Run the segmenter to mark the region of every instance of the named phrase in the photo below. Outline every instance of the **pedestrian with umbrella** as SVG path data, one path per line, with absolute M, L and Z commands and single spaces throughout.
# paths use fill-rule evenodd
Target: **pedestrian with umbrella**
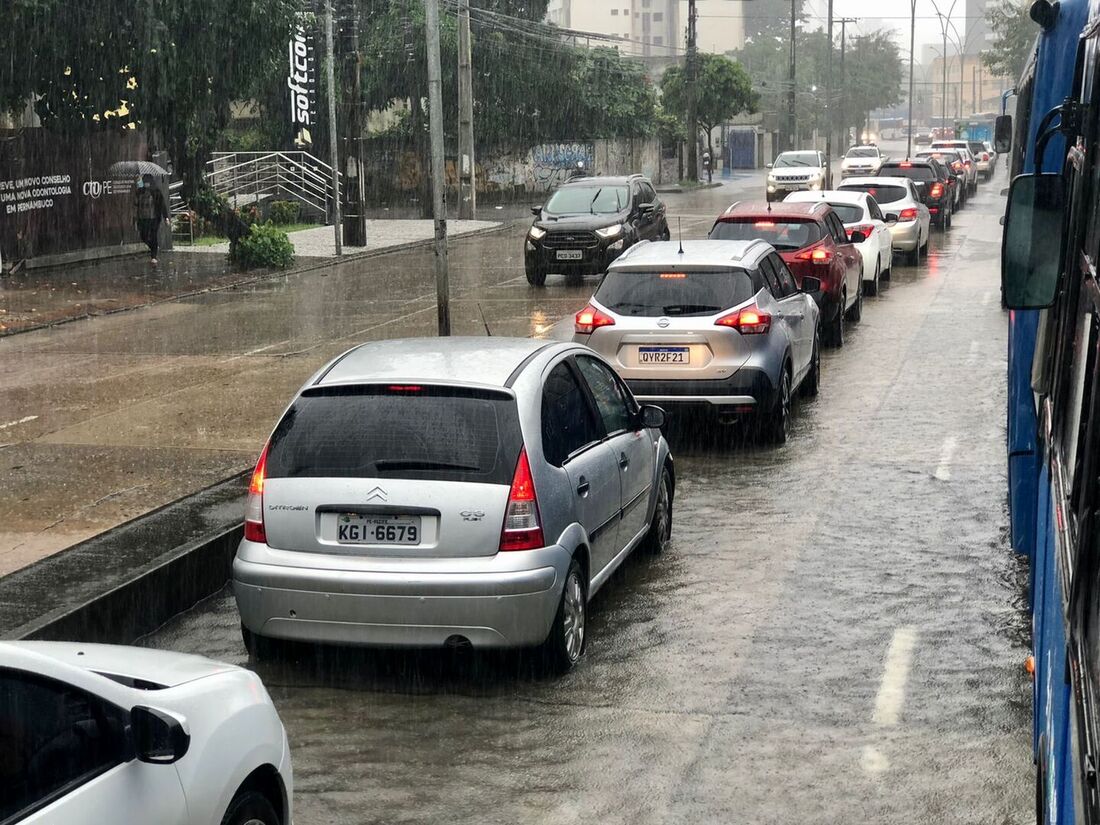
M 157 257 L 159 249 L 159 230 L 161 221 L 169 223 L 169 213 L 164 197 L 156 183 L 152 174 L 146 173 L 137 179 L 134 198 L 135 220 L 142 240 L 149 247 L 152 265 L 158 265 Z

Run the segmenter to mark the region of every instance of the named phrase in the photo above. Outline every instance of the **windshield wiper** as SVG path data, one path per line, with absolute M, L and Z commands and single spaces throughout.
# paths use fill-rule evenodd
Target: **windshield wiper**
M 717 312 L 723 307 L 698 304 L 679 304 L 666 306 L 663 309 L 665 315 L 685 315 L 691 313 L 712 313 Z
M 396 471 L 411 470 L 445 470 L 478 471 L 480 467 L 448 462 L 414 459 L 384 459 L 374 462 L 375 469 Z
M 602 187 L 597 189 L 596 193 L 591 200 L 589 210 L 591 214 L 596 214 L 593 207 L 600 194 L 602 193 Z

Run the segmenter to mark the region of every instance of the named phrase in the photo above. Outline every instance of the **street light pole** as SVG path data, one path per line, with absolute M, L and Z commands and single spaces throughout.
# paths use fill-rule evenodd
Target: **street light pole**
M 787 103 L 788 111 L 788 142 L 787 149 L 793 151 L 796 147 L 796 94 L 795 90 L 796 76 L 796 57 L 795 46 L 797 13 L 796 0 L 791 0 L 788 81 L 789 86 Z
M 687 91 L 687 121 L 688 155 L 687 161 L 688 171 L 688 180 L 694 182 L 698 180 L 698 123 L 697 100 L 697 82 L 698 62 L 697 57 L 696 0 L 688 0 L 688 26 L 686 56 L 687 63 L 685 76 Z
M 432 193 L 434 225 L 434 246 L 437 295 L 438 334 L 445 337 L 451 335 L 449 307 L 449 282 L 447 252 L 447 232 L 444 171 L 444 149 L 439 14 L 439 0 L 424 0 L 427 49 Z
M 906 158 L 911 157 L 912 151 L 913 125 L 913 80 L 915 37 L 915 18 L 916 0 L 911 0 L 911 28 L 910 51 L 909 81 L 908 96 L 908 112 L 907 147 Z
M 470 12 L 469 0 L 459 0 L 458 26 L 459 30 L 458 58 L 459 166 L 459 179 L 460 185 L 458 215 L 460 219 L 472 219 L 476 217 L 476 172 L 474 139 Z
M 825 148 L 826 164 L 825 187 L 831 188 L 832 145 L 833 139 L 833 108 L 832 104 L 833 92 L 832 65 L 833 41 L 833 0 L 828 0 L 827 7 L 827 43 L 826 66 L 826 97 L 825 101 L 826 127 L 826 144 Z
M 333 197 L 332 215 L 336 256 L 342 256 L 342 223 L 337 130 L 336 111 L 336 93 L 334 63 L 334 45 L 332 0 L 326 0 L 324 8 L 325 24 L 326 59 L 325 63 L 326 81 L 329 147 Z

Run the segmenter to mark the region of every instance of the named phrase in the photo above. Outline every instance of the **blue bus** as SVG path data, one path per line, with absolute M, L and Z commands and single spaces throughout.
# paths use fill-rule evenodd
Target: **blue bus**
M 1039 25 L 1036 46 L 1017 85 L 1016 122 L 1002 116 L 995 125 L 998 149 L 1011 148 L 1012 184 L 1006 211 L 1002 266 L 1003 301 L 1009 312 L 1007 436 L 1012 547 L 1029 558 L 1037 821 L 1044 823 L 1100 823 L 1096 769 L 1100 761 L 1100 364 L 1100 295 L 1096 273 L 1100 241 L 1100 0 L 1035 0 L 1030 15 Z

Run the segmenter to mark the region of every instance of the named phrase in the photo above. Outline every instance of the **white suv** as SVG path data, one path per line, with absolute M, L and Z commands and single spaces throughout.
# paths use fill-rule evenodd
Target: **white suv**
M 970 150 L 968 141 L 959 139 L 940 139 L 932 142 L 930 149 L 940 149 L 947 148 L 957 150 L 962 158 L 967 172 L 967 194 L 972 195 L 976 193 L 977 189 L 979 171 L 976 159 Z
M 876 145 L 852 146 L 845 155 L 841 163 L 841 177 L 845 178 L 849 176 L 870 176 L 877 175 L 886 158 Z

